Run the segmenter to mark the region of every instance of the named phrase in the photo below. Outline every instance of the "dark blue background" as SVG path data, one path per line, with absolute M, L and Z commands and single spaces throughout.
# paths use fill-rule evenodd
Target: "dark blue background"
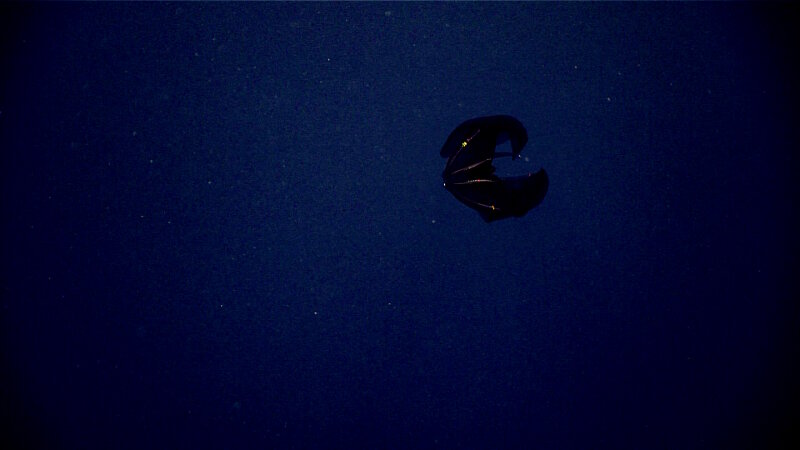
M 798 16 L 785 5 L 707 4 L 387 4 L 58 4 L 2 6 L 2 84 L 0 88 L 0 141 L 2 160 L 2 377 L 4 447 L 53 448 L 729 448 L 786 444 L 797 396 L 796 224 L 796 55 L 789 43 Z M 508 175 L 546 167 L 552 184 L 543 204 L 523 218 L 487 224 L 442 189 L 440 147 L 454 126 L 474 116 L 511 113 L 526 125 L 530 139 L 521 162 L 498 164 Z

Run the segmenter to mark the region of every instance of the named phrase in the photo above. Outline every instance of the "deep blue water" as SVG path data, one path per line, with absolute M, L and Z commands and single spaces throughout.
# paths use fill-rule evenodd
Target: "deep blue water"
M 2 212 L 2 368 L 3 448 L 95 449 L 298 448 L 631 448 L 780 448 L 793 440 L 798 394 L 797 221 L 797 49 L 789 43 L 799 16 L 785 4 L 183 4 L 3 4 L 0 8 L 0 136 Z M 505 174 L 546 168 L 551 186 L 543 203 L 524 217 L 487 224 L 442 188 L 439 149 L 452 129 L 467 118 L 510 113 L 525 124 L 530 138 L 522 161 L 497 164 Z

